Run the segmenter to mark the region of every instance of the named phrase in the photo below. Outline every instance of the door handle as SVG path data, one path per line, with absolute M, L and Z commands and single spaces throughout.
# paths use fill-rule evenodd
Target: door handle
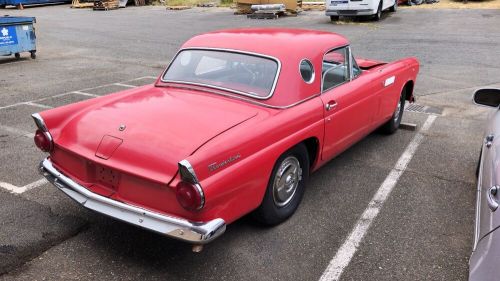
M 336 101 L 330 101 L 325 105 L 325 109 L 328 111 L 329 111 L 333 109 L 338 105 Z
M 489 134 L 485 139 L 485 143 L 488 149 L 489 148 L 490 148 L 492 144 L 494 139 L 494 135 L 493 134 Z
M 494 198 L 498 192 L 500 188 L 499 186 L 494 186 L 489 189 L 486 198 L 487 196 L 487 201 L 488 205 L 491 210 L 492 211 L 496 211 L 499 205 L 495 198 Z

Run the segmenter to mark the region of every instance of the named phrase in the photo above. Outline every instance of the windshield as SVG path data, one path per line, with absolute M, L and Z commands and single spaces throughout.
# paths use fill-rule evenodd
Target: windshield
M 254 55 L 224 51 L 210 50 L 191 50 L 187 49 L 180 52 L 171 64 L 164 75 L 163 80 L 167 82 L 175 82 L 202 85 L 228 90 L 236 93 L 250 96 L 261 99 L 270 97 L 277 77 L 278 67 L 277 61 L 269 58 Z

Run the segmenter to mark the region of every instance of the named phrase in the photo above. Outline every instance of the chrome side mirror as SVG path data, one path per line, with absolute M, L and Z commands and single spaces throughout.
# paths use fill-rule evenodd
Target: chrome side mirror
M 474 103 L 481 105 L 493 107 L 499 107 L 500 103 L 500 89 L 486 88 L 482 89 L 480 89 L 475 92 L 473 98 Z

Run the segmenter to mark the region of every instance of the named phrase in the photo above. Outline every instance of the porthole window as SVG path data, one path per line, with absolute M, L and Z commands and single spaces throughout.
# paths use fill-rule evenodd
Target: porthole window
M 304 81 L 309 84 L 313 82 L 315 77 L 314 69 L 312 64 L 309 60 L 305 59 L 303 59 L 300 63 L 299 67 L 301 76 Z

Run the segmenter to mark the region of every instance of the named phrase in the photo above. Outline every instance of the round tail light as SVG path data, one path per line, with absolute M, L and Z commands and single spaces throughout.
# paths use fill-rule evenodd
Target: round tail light
M 52 148 L 52 141 L 48 135 L 48 134 L 39 129 L 35 132 L 34 141 L 37 147 L 43 151 L 45 152 L 49 152 Z
M 180 181 L 177 185 L 176 194 L 177 199 L 181 206 L 186 209 L 190 211 L 194 211 L 198 210 L 202 208 L 204 204 L 204 198 L 203 193 L 199 185 L 192 184 L 188 182 L 184 181 Z

